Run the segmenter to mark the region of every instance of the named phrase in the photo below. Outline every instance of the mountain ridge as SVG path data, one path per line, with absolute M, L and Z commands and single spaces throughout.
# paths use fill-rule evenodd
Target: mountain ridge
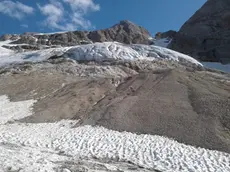
M 18 47 L 4 47 L 6 48 L 19 50 L 24 48 L 19 44 L 29 44 L 36 49 L 42 49 L 53 46 L 72 46 L 77 45 L 88 44 L 96 42 L 109 42 L 114 41 L 127 44 L 148 44 L 146 45 L 152 44 L 151 35 L 144 27 L 137 25 L 130 21 L 126 20 L 123 20 L 109 28 L 100 30 L 90 31 L 76 31 L 60 32 L 48 34 L 36 33 L 30 33 L 28 32 L 20 35 L 12 34 L 8 34 L 0 36 L 0 41 L 12 40 L 11 44 L 18 44 Z

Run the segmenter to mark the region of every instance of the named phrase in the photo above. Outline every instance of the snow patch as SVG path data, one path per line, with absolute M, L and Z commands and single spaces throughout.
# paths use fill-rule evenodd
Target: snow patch
M 50 35 L 59 34 L 68 33 L 68 31 L 59 31 L 61 32 L 57 32 L 45 33 L 35 33 L 32 35 Z
M 4 124 L 10 121 L 16 120 L 32 115 L 32 113 L 31 106 L 36 102 L 35 100 L 31 100 L 16 102 L 10 102 L 9 98 L 6 96 L 0 96 L 0 124 Z

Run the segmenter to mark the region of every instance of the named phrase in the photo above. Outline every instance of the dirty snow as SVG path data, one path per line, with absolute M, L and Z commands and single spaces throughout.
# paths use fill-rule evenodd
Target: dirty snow
M 116 42 L 106 42 L 102 43 L 98 43 L 83 45 L 75 46 L 73 47 L 57 48 L 35 51 L 20 53 L 16 53 L 12 55 L 2 55 L 1 57 L 0 66 L 13 63 L 22 63 L 28 61 L 37 62 L 46 60 L 50 57 L 54 55 L 62 55 L 65 57 L 74 59 L 80 61 L 89 61 L 93 60 L 93 61 L 116 60 L 160 60 L 158 59 L 165 60 L 169 60 L 190 63 L 203 66 L 198 61 L 189 56 L 161 47 L 150 45 L 152 46 L 146 45 L 128 45 Z
M 168 172 L 175 171 L 218 172 L 230 172 L 230 154 L 198 148 L 182 144 L 167 138 L 159 136 L 145 135 L 138 135 L 126 132 L 111 131 L 102 127 L 96 127 L 88 126 L 74 127 L 77 121 L 65 120 L 55 123 L 43 123 L 35 124 L 21 123 L 3 124 L 8 120 L 13 120 L 15 116 L 19 118 L 18 110 L 22 113 L 21 117 L 25 116 L 32 115 L 31 107 L 34 101 L 9 102 L 6 96 L 0 96 L 0 116 L 13 116 L 12 119 L 0 117 L 0 171 L 16 171 L 20 170 L 21 172 L 44 171 L 52 172 L 63 167 L 63 163 L 68 162 L 76 162 L 80 159 L 91 159 L 95 158 L 103 161 L 103 159 L 117 161 L 130 162 L 145 168 L 154 169 Z M 16 109 L 16 103 L 20 104 Z M 119 169 L 119 164 L 115 167 Z M 7 114 L 7 112 L 12 114 Z

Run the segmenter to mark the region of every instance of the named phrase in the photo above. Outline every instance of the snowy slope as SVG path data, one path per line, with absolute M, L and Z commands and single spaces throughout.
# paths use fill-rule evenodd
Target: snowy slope
M 165 48 L 156 46 L 140 45 L 128 45 L 115 42 L 105 42 L 103 43 L 98 43 L 83 45 L 75 46 L 73 47 L 57 48 L 42 50 L 23 53 L 19 53 L 10 55 L 5 55 L 1 56 L 0 66 L 12 63 L 21 63 L 27 61 L 33 61 L 31 62 L 47 60 L 50 57 L 54 55 L 62 55 L 65 57 L 71 58 L 80 61 L 80 60 L 89 61 L 94 60 L 96 61 L 111 60 L 158 60 L 160 59 L 177 61 L 196 64 L 197 65 L 203 65 L 191 57 Z
M 13 41 L 0 41 L 0 58 L 3 56 L 8 56 L 14 53 L 13 51 L 2 47 L 4 45 L 6 45 L 10 43 L 11 42 Z
M 28 52 L 16 53 L 12 52 L 9 54 L 0 56 L 0 66 L 4 66 L 5 65 L 18 63 L 31 62 L 37 62 L 46 60 L 50 57 L 54 55 L 63 55 L 65 51 L 66 51 L 70 48 L 66 47 L 64 48 L 54 48 L 42 50 Z
M 193 58 L 187 55 L 162 47 L 156 46 L 150 45 L 152 46 L 143 45 L 139 44 L 141 45 L 131 45 L 132 49 L 136 50 L 140 55 L 146 57 L 151 60 L 154 59 L 168 60 L 181 62 L 186 63 L 191 63 L 197 65 L 202 66 L 202 64 Z
M 26 52 L 23 52 L 17 53 L 12 50 L 3 47 L 1 47 L 5 45 L 7 46 L 28 45 L 26 44 L 10 44 L 14 41 L 8 40 L 6 41 L 0 41 L 0 66 L 3 66 L 9 64 L 17 63 L 21 63 L 29 61 L 32 62 L 36 62 L 46 60 L 50 57 L 54 55 L 61 55 L 70 48 L 67 47 L 65 48 L 53 48 L 42 50 Z
M 163 38 L 161 39 L 155 39 L 154 41 L 154 45 L 157 46 L 163 47 L 167 48 L 170 43 L 171 43 L 172 39 L 168 38 Z
M 11 121 L 16 118 L 0 118 L 0 171 L 19 171 L 23 172 L 42 171 L 47 171 L 51 172 L 58 168 L 60 172 L 61 165 L 67 163 L 72 164 L 80 159 L 87 159 L 96 158 L 100 160 L 104 159 L 109 160 L 130 162 L 143 167 L 168 172 L 176 171 L 217 172 L 230 172 L 230 154 L 220 152 L 216 151 L 212 151 L 185 145 L 164 137 L 148 135 L 138 135 L 126 132 L 121 132 L 113 131 L 100 127 L 85 126 L 74 128 L 77 121 L 65 120 L 55 123 L 26 124 L 18 123 L 7 124 L 6 121 Z M 32 115 L 31 107 L 35 100 L 31 100 L 20 102 L 9 102 L 7 96 L 0 96 L 0 116 L 6 115 L 19 118 L 18 110 L 22 115 L 21 117 Z M 119 162 L 116 167 L 119 172 Z

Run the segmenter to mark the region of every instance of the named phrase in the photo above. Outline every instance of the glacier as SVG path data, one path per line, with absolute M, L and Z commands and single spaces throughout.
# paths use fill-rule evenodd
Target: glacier
M 13 53 L 9 49 L 10 53 L 0 54 L 0 66 L 11 64 L 27 62 L 40 62 L 48 59 L 53 56 L 62 56 L 67 58 L 71 58 L 78 61 L 98 61 L 98 62 L 106 60 L 151 60 L 149 61 L 158 60 L 163 60 L 176 61 L 201 66 L 203 65 L 191 57 L 175 51 L 162 47 L 151 45 L 140 45 L 138 44 L 128 45 L 116 42 L 106 42 L 102 43 L 96 43 L 84 45 L 80 45 L 71 47 L 55 48 L 46 49 L 42 50 L 25 52 L 17 53 Z

